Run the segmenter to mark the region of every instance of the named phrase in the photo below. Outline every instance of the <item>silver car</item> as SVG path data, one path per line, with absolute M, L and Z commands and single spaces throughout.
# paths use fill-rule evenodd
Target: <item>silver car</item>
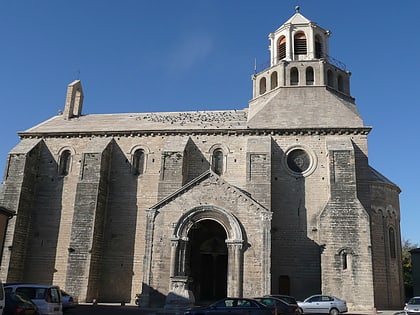
M 337 315 L 341 313 L 344 313 L 348 311 L 347 305 L 345 300 L 342 300 L 334 296 L 324 295 L 313 295 L 301 302 L 298 301 L 298 305 L 301 313 L 307 314 L 311 313 L 324 314 Z
M 409 300 L 405 305 L 404 310 L 406 315 L 411 315 L 420 314 L 420 296 L 416 296 L 409 299 Z

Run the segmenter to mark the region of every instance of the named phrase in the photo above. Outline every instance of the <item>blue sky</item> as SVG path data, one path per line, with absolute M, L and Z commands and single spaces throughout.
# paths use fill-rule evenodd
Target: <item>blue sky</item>
M 330 55 L 346 64 L 347 69 L 352 72 L 351 91 L 366 125 L 374 127 L 369 136 L 369 163 L 401 188 L 401 227 L 403 239 L 420 244 L 420 191 L 415 180 L 420 178 L 420 165 L 414 159 L 420 152 L 420 96 L 420 29 L 419 24 L 420 0 L 397 1 L 279 0 L 119 0 L 0 0 L 0 95 L 1 103 L 0 128 L 2 139 L 0 150 L 0 174 L 3 174 L 8 152 L 20 141 L 16 132 L 25 130 L 57 114 L 64 106 L 67 84 L 81 78 L 85 95 L 83 114 L 100 113 L 240 109 L 247 107 L 252 94 L 251 76 L 256 58 L 258 65 L 269 60 L 267 33 L 274 31 L 294 14 L 295 5 L 300 4 L 302 14 L 322 27 L 331 30 Z

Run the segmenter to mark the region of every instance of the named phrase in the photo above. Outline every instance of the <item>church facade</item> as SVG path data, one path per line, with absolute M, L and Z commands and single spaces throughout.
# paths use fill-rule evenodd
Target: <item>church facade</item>
M 331 294 L 346 300 L 350 309 L 399 308 L 404 302 L 402 277 L 399 188 L 368 164 L 368 137 L 371 127 L 365 126 L 350 92 L 350 73 L 329 57 L 329 32 L 303 16 L 297 9 L 295 14 L 270 35 L 270 66 L 252 76 L 253 94 L 248 107 L 242 110 L 152 113 L 106 114 L 82 115 L 83 91 L 80 80 L 68 85 L 64 112 L 20 133 L 20 143 L 9 153 L 0 195 L 0 206 L 16 212 L 7 229 L 0 271 L 3 282 L 36 282 L 57 284 L 83 302 L 132 302 L 135 295 L 140 293 L 142 305 L 155 306 L 210 301 L 227 296 L 259 296 L 272 293 L 290 294 L 299 299 L 318 293 Z

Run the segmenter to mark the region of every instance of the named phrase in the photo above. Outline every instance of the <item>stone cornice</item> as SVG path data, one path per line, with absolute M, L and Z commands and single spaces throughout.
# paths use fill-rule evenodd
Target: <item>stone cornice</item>
M 19 132 L 18 134 L 21 139 L 34 138 L 72 138 L 95 137 L 142 137 L 188 135 L 217 135 L 240 136 L 266 136 L 270 135 L 275 136 L 294 136 L 298 135 L 302 136 L 315 135 L 367 135 L 371 131 L 372 127 L 364 126 L 366 127 L 357 127 L 341 128 L 337 127 L 327 128 L 307 128 L 285 129 L 254 129 L 250 128 L 242 129 L 186 129 L 160 130 L 128 130 L 110 131 L 68 132 Z

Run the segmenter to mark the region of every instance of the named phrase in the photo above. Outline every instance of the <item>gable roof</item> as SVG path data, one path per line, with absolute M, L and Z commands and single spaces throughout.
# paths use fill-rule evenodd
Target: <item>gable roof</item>
M 400 193 L 401 191 L 401 189 L 394 183 L 390 180 L 375 169 L 373 167 L 369 166 L 370 176 L 369 175 L 369 180 L 370 182 L 386 184 L 387 185 L 394 186 Z
M 164 198 L 154 205 L 148 209 L 158 209 L 163 207 L 170 202 L 194 187 L 207 180 L 212 178 L 216 182 L 220 185 L 226 185 L 226 189 L 230 189 L 242 197 L 248 200 L 258 209 L 264 211 L 270 212 L 271 211 L 261 204 L 256 200 L 249 194 L 235 186 L 230 184 L 221 177 L 215 173 L 210 169 L 186 184 L 176 191 Z
M 19 134 L 23 136 L 46 134 L 69 134 L 92 133 L 102 133 L 110 134 L 114 132 L 134 132 L 155 131 L 194 130 L 206 130 L 229 129 L 234 130 L 246 128 L 247 114 L 247 110 L 227 110 L 223 111 L 200 111 L 178 112 L 131 113 L 107 114 L 94 114 L 84 115 L 70 119 L 66 119 L 61 115 L 55 116 Z

